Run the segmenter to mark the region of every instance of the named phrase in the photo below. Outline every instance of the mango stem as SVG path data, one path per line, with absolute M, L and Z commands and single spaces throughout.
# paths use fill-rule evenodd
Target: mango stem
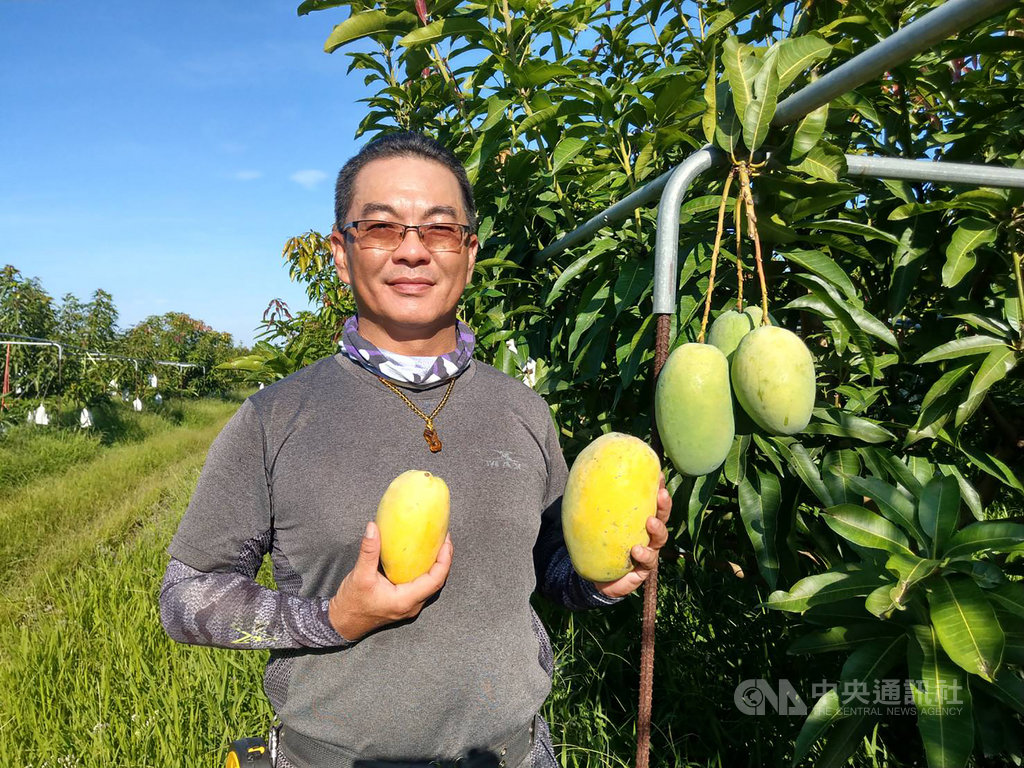
M 715 241 L 711 258 L 711 266 L 703 316 L 697 342 L 704 343 L 707 324 L 709 318 L 712 294 L 714 287 L 716 268 L 724 227 L 725 212 L 728 200 L 728 196 L 735 173 L 735 167 L 730 170 L 724 185 L 718 216 L 718 222 Z
M 743 199 L 741 195 L 737 197 L 734 212 L 734 223 L 736 239 L 735 252 L 737 271 L 737 311 L 743 312 L 743 267 L 741 257 L 742 223 L 741 218 L 741 208 L 743 204 Z
M 756 221 L 756 214 L 750 188 L 750 177 L 747 166 L 741 163 L 738 169 L 740 177 L 741 193 L 743 198 L 747 216 L 748 230 L 754 242 L 756 270 L 758 275 L 761 291 L 762 314 L 761 325 L 771 325 L 768 313 L 768 304 L 766 282 L 762 261 L 762 256 Z

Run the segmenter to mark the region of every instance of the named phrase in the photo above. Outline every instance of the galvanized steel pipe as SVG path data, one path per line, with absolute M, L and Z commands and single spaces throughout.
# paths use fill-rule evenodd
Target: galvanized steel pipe
M 944 4 L 857 55 L 848 61 L 778 104 L 772 124 L 778 126 L 794 122 L 815 109 L 902 63 L 938 42 L 959 32 L 1013 4 L 1016 0 L 950 0 Z
M 846 175 L 850 176 L 928 181 L 938 183 L 958 183 L 980 186 L 1008 188 L 1024 188 L 1024 169 L 939 161 L 903 159 L 865 155 L 845 155 L 848 171 Z

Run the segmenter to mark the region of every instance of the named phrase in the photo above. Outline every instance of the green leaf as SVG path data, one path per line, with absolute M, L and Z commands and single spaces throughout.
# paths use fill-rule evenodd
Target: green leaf
M 813 745 L 820 739 L 832 724 L 842 720 L 845 716 L 844 709 L 840 704 L 837 688 L 832 688 L 819 698 L 802 726 L 795 742 L 793 764 L 795 766 L 804 759 Z
M 417 28 L 407 34 L 399 40 L 399 44 L 407 48 L 435 43 L 448 37 L 458 36 L 462 38 L 472 39 L 489 36 L 490 31 L 476 19 L 462 16 L 435 20 L 426 26 Z
M 993 350 L 989 353 L 979 368 L 973 380 L 966 400 L 956 410 L 955 424 L 958 428 L 970 417 L 981 403 L 990 387 L 1008 375 L 1018 363 L 1018 355 L 1014 350 L 1007 348 Z
M 937 560 L 926 559 L 900 554 L 894 554 L 886 561 L 886 569 L 896 573 L 899 579 L 891 595 L 893 601 L 896 607 L 901 609 L 906 605 L 909 591 L 920 582 L 930 577 L 940 569 L 942 563 Z
M 844 302 L 837 292 L 829 283 L 814 275 L 795 275 L 794 279 L 814 291 L 813 285 L 821 287 L 828 295 L 832 302 L 840 307 L 837 316 L 841 317 L 843 313 L 849 316 L 858 329 L 882 341 L 895 349 L 899 350 L 898 342 L 890 329 L 883 323 L 865 310 L 850 303 Z
M 340 24 L 336 25 L 326 41 L 324 47 L 324 52 L 331 53 L 341 46 L 353 41 L 385 31 L 401 31 L 410 27 L 417 23 L 417 16 L 410 12 L 402 12 L 391 16 L 380 9 L 358 13 L 351 16 Z
M 850 757 L 860 748 L 873 720 L 877 719 L 877 715 L 869 715 L 870 710 L 865 709 L 845 718 L 834 726 L 828 736 L 825 745 L 815 763 L 816 768 L 841 768 L 847 765 Z
M 834 502 L 830 493 L 822 479 L 817 466 L 804 446 L 798 442 L 786 443 L 782 438 L 772 438 L 776 446 L 796 474 L 821 502 L 825 506 L 832 506 Z
M 849 485 L 857 492 L 872 499 L 878 506 L 882 515 L 892 522 L 898 525 L 906 532 L 912 535 L 923 548 L 926 544 L 926 540 L 916 521 L 915 502 L 897 488 L 878 478 L 872 477 L 865 478 L 853 476 L 848 478 Z
M 742 136 L 742 123 L 733 106 L 732 102 L 727 102 L 721 115 L 716 124 L 715 131 L 715 142 L 722 150 L 731 155 L 735 153 L 735 149 L 739 146 Z M 719 94 L 720 100 L 723 94 Z
M 942 344 L 934 348 L 916 360 L 915 365 L 981 354 L 989 353 L 994 350 L 1007 348 L 1006 342 L 994 337 L 978 335 L 953 340 Z
M 516 138 L 529 130 L 555 118 L 558 112 L 558 106 L 552 105 L 536 111 L 524 119 L 515 130 Z
M 954 477 L 936 476 L 925 485 L 921 494 L 918 506 L 918 519 L 922 530 L 931 542 L 931 553 L 935 558 L 944 553 L 946 543 L 956 529 L 959 517 L 960 499 L 959 485 Z
M 847 572 L 830 571 L 802 578 L 788 592 L 779 590 L 770 594 L 766 606 L 771 609 L 802 613 L 815 606 L 822 605 L 852 598 L 862 598 L 875 589 L 881 582 L 878 574 L 864 571 Z
M 737 486 L 743 479 L 746 473 L 747 454 L 751 441 L 750 435 L 736 435 L 724 464 L 724 473 L 728 481 Z
M 791 644 L 787 650 L 788 654 L 812 654 L 854 649 L 865 642 L 882 637 L 891 637 L 896 631 L 892 626 L 876 622 L 833 627 L 823 631 L 809 633 L 800 637 Z
M 982 503 L 980 496 L 975 488 L 955 465 L 949 464 L 940 464 L 939 467 L 943 474 L 956 478 L 960 488 L 961 497 L 977 520 L 985 520 L 985 515 Z
M 651 286 L 653 278 L 653 266 L 648 260 L 634 259 L 620 265 L 619 272 L 613 288 L 614 304 L 617 315 L 627 309 L 632 308 L 637 300 Z
M 552 154 L 553 172 L 557 173 L 568 163 L 587 145 L 587 140 L 573 137 L 564 137 L 558 142 Z
M 1014 472 L 1002 461 L 994 455 L 959 442 L 955 447 L 966 456 L 969 462 L 1006 485 L 1024 493 L 1024 486 Z
M 942 555 L 946 558 L 962 557 L 986 550 L 1004 552 L 1024 543 L 1024 525 L 996 520 L 973 523 L 958 531 L 949 541 Z
M 967 363 L 950 368 L 938 378 L 926 393 L 922 401 L 919 415 L 912 432 L 922 432 L 928 427 L 937 423 L 941 426 L 949 418 L 951 405 L 957 401 L 951 391 L 973 368 L 973 364 Z
M 694 478 L 693 488 L 689 497 L 687 509 L 687 529 L 695 548 L 700 540 L 701 527 L 699 518 L 707 507 L 712 499 L 723 469 L 719 468 L 712 473 Z
M 775 588 L 779 567 L 777 547 L 778 513 L 781 502 L 781 487 L 778 479 L 774 474 L 766 473 L 756 470 L 753 475 L 747 474 L 738 485 L 738 497 L 740 514 L 757 559 L 760 573 L 765 579 L 770 590 Z
M 583 272 L 590 263 L 600 255 L 614 248 L 618 244 L 615 240 L 605 239 L 599 241 L 586 253 L 571 264 L 559 275 L 549 292 L 544 304 L 545 307 L 550 306 L 561 293 L 567 283 L 575 277 Z
M 732 93 L 732 101 L 736 115 L 745 116 L 748 104 L 754 99 L 754 81 L 760 68 L 760 63 L 749 46 L 739 42 L 737 37 L 729 35 L 723 44 L 722 61 L 726 77 Z
M 917 709 L 918 729 L 922 738 L 928 765 L 949 768 L 961 768 L 966 765 L 974 745 L 974 718 L 970 691 L 964 671 L 951 663 L 941 649 L 935 630 L 930 626 L 914 625 L 913 640 L 909 646 L 907 657 L 914 701 Z
M 510 70 L 509 77 L 518 88 L 535 88 L 543 86 L 560 77 L 570 77 L 575 74 L 571 68 L 539 59 L 530 59 L 521 68 Z
M 889 619 L 893 611 L 897 610 L 899 606 L 895 599 L 894 594 L 896 591 L 896 584 L 893 582 L 882 585 L 867 596 L 865 600 L 865 608 L 873 615 L 881 619 L 885 620 Z
M 856 416 L 845 411 L 830 409 L 815 409 L 815 415 L 820 418 L 826 413 L 834 418 L 835 422 L 825 419 L 811 422 L 803 432 L 810 434 L 825 434 L 856 439 L 868 443 L 880 443 L 895 440 L 895 435 L 871 420 Z
M 816 146 L 823 136 L 827 122 L 828 110 L 828 104 L 825 104 L 804 116 L 798 124 L 794 132 L 791 156 L 791 161 L 795 162 L 801 159 Z
M 811 250 L 794 250 L 781 252 L 784 258 L 823 278 L 837 287 L 849 298 L 853 299 L 857 297 L 857 292 L 847 274 L 831 258 L 821 251 Z
M 571 321 L 573 325 L 567 347 L 567 355 L 572 356 L 582 335 L 590 329 L 602 314 L 610 294 L 610 287 L 607 280 L 599 277 L 592 282 L 582 293 L 575 317 Z M 611 316 L 606 316 L 604 320 L 609 326 L 612 320 Z M 576 360 L 577 364 L 582 361 Z
M 852 493 L 848 478 L 860 475 L 861 471 L 860 457 L 856 451 L 844 449 L 827 452 L 823 457 L 821 461 L 823 479 L 835 504 L 842 504 L 861 500 Z
M 842 151 L 833 145 L 823 142 L 819 142 L 807 152 L 799 163 L 791 166 L 792 170 L 803 172 L 815 178 L 830 182 L 835 182 L 846 173 L 847 169 L 846 161 Z
M 1024 582 L 1010 582 L 994 589 L 988 591 L 988 595 L 991 601 L 997 605 L 1002 609 L 1020 617 L 1024 618 Z
M 766 138 L 773 117 L 776 109 L 779 90 L 779 81 L 774 58 L 762 63 L 754 84 L 754 98 L 748 103 L 744 112 L 738 114 L 743 114 L 743 133 L 746 146 L 752 152 L 759 148 Z
M 1001 320 L 993 317 L 989 317 L 975 313 L 956 313 L 948 316 L 962 320 L 973 328 L 982 330 L 992 334 L 1001 335 L 1009 341 L 1012 340 L 1013 329 Z
M 315 11 L 323 10 L 348 4 L 349 0 L 305 0 L 297 7 L 297 15 L 303 16 Z
M 479 128 L 480 133 L 485 133 L 496 125 L 505 117 L 505 110 L 512 104 L 511 100 L 500 99 L 495 96 L 492 96 L 487 99 L 488 112 L 487 116 Z
M 1019 713 L 1024 714 L 1024 682 L 1013 672 L 1009 670 L 1004 670 L 994 683 L 986 683 L 982 682 L 979 686 L 981 690 Z
M 802 72 L 816 62 L 824 60 L 831 54 L 833 46 L 817 35 L 808 35 L 785 40 L 779 45 L 776 66 L 778 71 L 779 85 L 780 90 L 786 89 L 795 79 Z
M 841 504 L 827 509 L 824 520 L 831 529 L 841 536 L 854 543 L 868 548 L 912 555 L 907 538 L 897 527 L 884 518 L 863 507 L 852 504 Z
M 938 578 L 928 592 L 931 620 L 943 649 L 950 659 L 968 672 L 979 675 L 986 680 L 993 681 L 1001 664 L 1004 641 L 1004 636 L 994 611 L 981 589 L 970 578 L 959 576 Z
M 889 233 L 863 223 L 841 219 L 829 219 L 831 220 L 815 221 L 806 225 L 814 231 L 834 231 L 849 234 L 867 240 L 882 240 L 894 245 L 899 245 L 898 239 Z
M 717 47 L 713 42 L 708 57 L 708 74 L 704 89 L 704 97 L 706 106 L 702 120 L 702 129 L 707 143 L 713 143 L 715 139 L 715 133 L 717 118 L 717 92 L 716 73 L 715 52 Z
M 954 233 L 946 250 L 946 262 L 942 270 L 942 286 L 947 287 L 955 287 L 974 266 L 976 262 L 973 252 L 977 247 L 994 241 L 996 237 L 996 224 L 972 217 L 962 221 Z

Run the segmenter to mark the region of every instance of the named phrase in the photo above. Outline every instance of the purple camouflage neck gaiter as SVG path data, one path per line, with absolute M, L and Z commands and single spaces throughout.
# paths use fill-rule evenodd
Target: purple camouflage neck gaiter
M 360 335 L 358 331 L 358 315 L 353 315 L 346 320 L 340 343 L 341 350 L 346 356 L 373 373 L 412 389 L 426 389 L 460 374 L 470 363 L 475 346 L 475 337 L 471 329 L 461 321 L 456 320 L 456 350 L 437 357 L 420 357 L 403 355 L 380 349 Z

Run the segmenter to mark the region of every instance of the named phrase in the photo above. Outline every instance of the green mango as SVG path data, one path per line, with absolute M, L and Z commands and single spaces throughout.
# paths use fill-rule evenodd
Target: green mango
M 775 325 L 759 327 L 743 337 L 733 356 L 731 367 L 732 389 L 745 412 L 762 428 L 773 434 L 791 435 L 803 430 L 809 422 L 814 403 L 816 389 L 814 363 L 810 352 L 798 335 Z
M 751 303 L 742 311 L 751 318 L 754 328 L 760 327 L 763 314 L 760 304 L 755 304 Z M 773 325 L 778 325 L 778 321 L 769 312 L 769 322 Z
M 704 475 L 714 470 L 724 462 L 732 445 L 734 434 L 732 398 L 729 385 L 729 365 L 724 353 L 718 348 L 709 344 L 687 343 L 675 349 L 669 356 L 658 378 L 655 393 L 656 422 L 665 452 L 680 473 L 692 476 Z
M 756 327 L 748 309 L 742 312 L 732 309 L 722 312 L 712 324 L 707 337 L 707 342 L 721 350 L 730 361 L 733 354 L 743 337 Z

